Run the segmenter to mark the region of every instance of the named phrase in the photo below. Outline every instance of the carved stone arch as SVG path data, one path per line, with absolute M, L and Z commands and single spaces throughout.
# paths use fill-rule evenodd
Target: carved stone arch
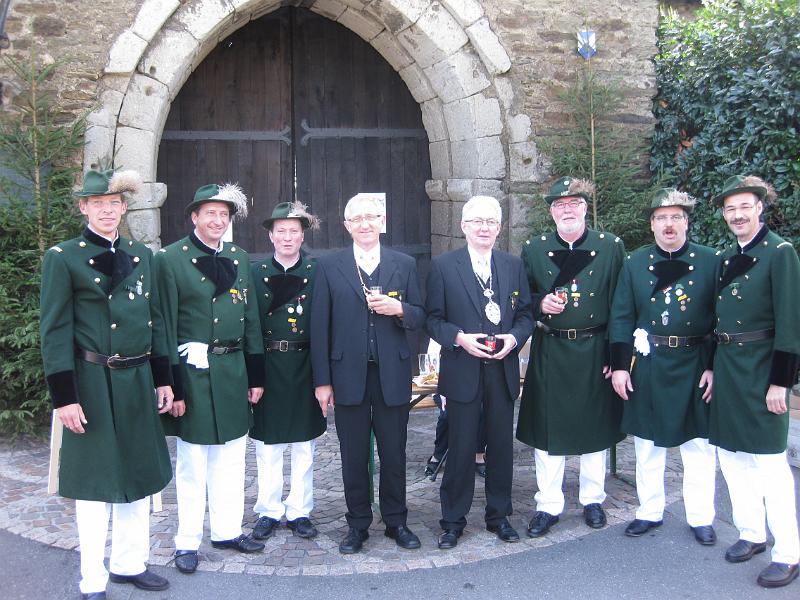
M 156 249 L 160 244 L 159 208 L 168 196 L 165 184 L 156 181 L 156 165 L 161 133 L 173 99 L 196 66 L 222 40 L 241 26 L 286 4 L 301 5 L 344 26 L 372 45 L 399 74 L 421 108 L 424 127 L 428 133 L 432 179 L 426 183 L 426 191 L 432 202 L 432 254 L 449 249 L 459 235 L 460 203 L 477 193 L 493 195 L 505 203 L 504 183 L 509 169 L 509 143 L 525 143 L 531 126 L 525 115 L 509 115 L 510 86 L 503 76 L 511 67 L 511 60 L 491 27 L 479 0 L 306 0 L 297 3 L 277 0 L 145 0 L 132 26 L 114 40 L 102 81 L 99 108 L 91 114 L 84 159 L 87 169 L 115 152 L 117 164 L 138 170 L 147 184 L 130 203 L 127 222 L 131 235 Z M 527 121 L 511 129 L 526 132 L 509 136 L 509 120 Z

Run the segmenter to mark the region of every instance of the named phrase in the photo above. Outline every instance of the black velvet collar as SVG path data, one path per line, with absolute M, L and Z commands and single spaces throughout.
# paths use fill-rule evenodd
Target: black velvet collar
M 754 238 L 743 247 L 736 241 L 737 253 L 741 254 L 748 252 L 760 243 L 769 231 L 768 227 L 764 224 L 762 224 L 761 228 Z
M 219 251 L 211 248 L 199 239 L 194 232 L 191 232 L 189 237 L 194 246 L 207 255 L 199 257 L 192 264 L 205 276 L 215 284 L 214 298 L 230 290 L 235 282 L 237 274 L 237 267 L 230 258 L 219 255 Z
M 93 231 L 87 226 L 85 226 L 83 232 L 83 237 L 92 244 L 99 246 L 105 249 L 118 248 L 120 243 L 120 237 L 117 233 L 117 236 L 113 243 L 107 239 Z
M 87 241 L 105 250 L 91 257 L 89 264 L 93 269 L 111 278 L 106 294 L 112 291 L 134 271 L 134 263 L 132 257 L 119 247 L 120 241 L 119 236 L 112 242 L 94 232 L 88 226 L 84 228 L 83 235 Z
M 689 242 L 688 240 L 677 250 L 672 252 L 664 250 L 657 243 L 655 246 L 657 253 L 664 258 L 669 259 L 675 259 L 680 257 L 688 251 Z
M 580 237 L 576 241 L 571 244 L 573 249 L 577 248 L 585 242 L 588 236 L 588 228 L 584 228 L 584 231 Z M 568 249 L 570 248 L 569 242 L 565 241 L 556 230 L 555 237 L 558 243 L 564 247 Z
M 299 257 L 296 263 L 295 263 L 287 269 L 282 266 L 276 259 L 274 254 L 272 258 L 272 263 L 275 268 L 280 272 L 285 273 L 289 273 L 296 270 L 301 266 L 302 262 L 302 256 Z
M 206 244 L 201 240 L 199 238 L 193 230 L 189 236 L 190 239 L 193 244 L 198 249 L 209 255 L 216 255 L 221 251 L 212 248 Z

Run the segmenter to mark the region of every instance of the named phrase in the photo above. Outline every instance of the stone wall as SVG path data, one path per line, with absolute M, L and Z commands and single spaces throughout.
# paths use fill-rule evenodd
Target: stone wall
M 556 94 L 572 82 L 582 60 L 576 54 L 576 33 L 585 24 L 597 32 L 598 56 L 592 60 L 601 76 L 619 80 L 628 89 L 624 110 L 618 117 L 641 140 L 653 122 L 649 104 L 655 91 L 653 66 L 658 0 L 590 0 L 580 3 L 567 0 L 300 0 L 282 3 L 305 6 L 345 25 L 370 43 L 397 70 L 419 102 L 430 143 L 432 178 L 425 187 L 432 202 L 432 246 L 434 255 L 462 244 L 459 222 L 461 204 L 475 193 L 498 196 L 507 216 L 499 246 L 514 249 L 525 229 L 526 209 L 548 178 L 546 158 L 539 152 L 538 142 L 564 128 L 564 112 Z M 121 0 L 112 6 L 92 0 L 18 0 L 12 4 L 6 26 L 12 45 L 4 54 L 23 56 L 34 44 L 40 60 L 71 59 L 52 82 L 65 104 L 66 116 L 92 110 L 85 162 L 86 169 L 115 150 L 120 162 L 142 169 L 149 186 L 128 215 L 132 232 L 153 246 L 158 246 L 158 208 L 169 193 L 156 179 L 154 152 L 169 105 L 193 66 L 221 39 L 246 22 L 282 4 L 277 0 Z M 12 103 L 17 87 L 0 65 L 4 104 Z

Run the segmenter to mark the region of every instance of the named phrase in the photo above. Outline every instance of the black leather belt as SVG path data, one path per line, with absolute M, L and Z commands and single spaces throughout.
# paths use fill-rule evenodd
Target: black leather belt
M 703 343 L 711 339 L 711 334 L 707 334 L 702 336 L 663 336 L 651 334 L 648 334 L 648 340 L 655 345 L 664 345 L 671 348 L 695 346 Z
M 538 321 L 537 326 L 546 334 L 555 337 L 572 340 L 591 337 L 606 330 L 606 325 L 600 325 L 593 327 L 582 329 L 560 329 L 552 328 Z
M 117 354 L 109 356 L 93 352 L 80 348 L 75 348 L 75 355 L 79 358 L 87 362 L 100 365 L 105 366 L 111 369 L 124 369 L 139 366 L 148 362 L 150 358 L 150 353 L 129 357 L 124 357 Z
M 755 331 L 739 333 L 734 333 L 730 334 L 722 332 L 714 332 L 715 337 L 718 344 L 743 343 L 763 340 L 766 339 L 773 338 L 775 334 L 775 329 L 764 329 Z
M 305 350 L 309 348 L 309 343 L 305 341 L 270 340 L 264 340 L 265 351 L 277 351 L 281 352 L 300 351 Z
M 242 350 L 241 344 L 236 345 L 226 346 L 210 344 L 208 347 L 208 353 L 216 355 L 222 355 L 240 351 Z

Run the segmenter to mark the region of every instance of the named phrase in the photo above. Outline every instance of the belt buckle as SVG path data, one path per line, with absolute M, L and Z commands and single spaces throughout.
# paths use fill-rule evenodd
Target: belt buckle
M 227 348 L 218 346 L 212 346 L 210 352 L 214 355 L 222 355 L 227 353 Z
M 678 336 L 676 336 L 670 335 L 672 336 L 668 336 L 668 346 L 671 348 L 677 348 L 678 346 Z
M 570 340 L 576 340 L 577 338 L 577 330 L 575 329 L 568 329 L 567 332 L 567 339 Z
M 118 353 L 111 356 L 109 356 L 106 362 L 106 366 L 110 369 L 120 368 L 119 363 L 122 359 L 122 358 Z
M 289 348 L 289 344 L 288 340 L 281 340 L 277 343 L 279 344 L 278 349 L 281 352 L 288 352 Z
M 730 336 L 727 332 L 723 332 L 718 334 L 719 338 L 721 338 L 719 341 L 724 344 L 727 344 L 731 342 Z

